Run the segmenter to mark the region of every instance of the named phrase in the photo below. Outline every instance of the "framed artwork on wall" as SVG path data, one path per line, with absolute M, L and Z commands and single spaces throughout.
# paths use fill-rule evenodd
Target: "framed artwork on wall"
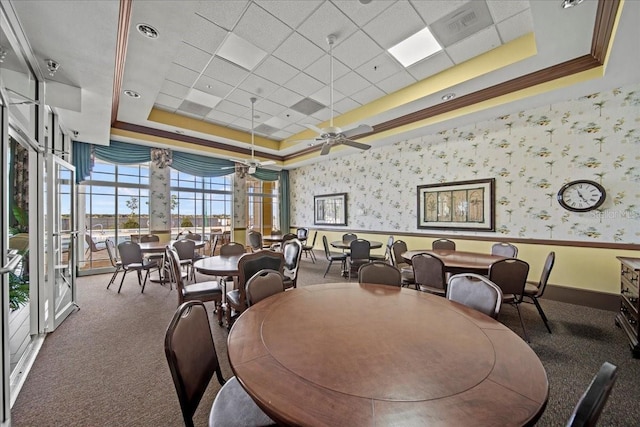
M 332 194 L 314 196 L 314 225 L 339 225 L 343 226 L 347 225 L 347 212 L 346 203 L 347 193 L 338 193 Z
M 445 183 L 422 185 L 417 187 L 417 209 L 418 215 L 417 228 L 422 229 L 439 229 L 462 230 L 495 231 L 495 215 L 494 211 L 495 201 L 495 179 L 491 178 L 450 183 Z

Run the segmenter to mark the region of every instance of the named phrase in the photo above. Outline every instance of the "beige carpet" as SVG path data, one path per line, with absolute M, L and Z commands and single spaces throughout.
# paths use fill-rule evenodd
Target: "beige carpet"
M 78 301 L 81 309 L 72 315 L 53 333 L 48 336 L 12 411 L 12 424 L 17 427 L 28 426 L 183 426 L 180 409 L 164 355 L 163 344 L 165 330 L 177 305 L 176 291 L 154 284 L 148 284 L 144 294 L 140 294 L 135 276 L 127 277 L 120 295 L 116 293 L 118 287 L 106 290 L 109 274 L 78 278 Z M 549 404 L 538 425 L 543 426 L 561 426 L 567 420 L 574 405 L 603 361 L 609 361 L 619 366 L 619 378 L 601 419 L 601 426 L 640 426 L 640 360 L 631 359 L 623 333 L 613 325 L 614 313 L 544 300 L 542 304 L 551 322 L 553 334 L 547 333 L 533 306 L 524 306 L 525 321 L 532 340 L 532 346 L 547 369 L 550 385 Z M 299 280 L 300 286 L 345 280 L 338 275 L 339 266 L 335 264 L 325 280 L 321 277 L 328 263 L 321 257 L 316 265 L 304 257 Z M 225 378 L 231 376 L 226 353 L 227 331 L 212 320 L 212 329 Z M 195 426 L 206 426 L 209 410 L 219 386 L 214 378 L 195 416 Z M 521 330 L 513 307 L 504 307 L 500 319 L 520 335 Z

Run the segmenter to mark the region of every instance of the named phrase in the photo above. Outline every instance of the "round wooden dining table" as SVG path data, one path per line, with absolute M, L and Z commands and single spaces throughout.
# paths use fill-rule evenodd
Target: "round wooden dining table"
M 481 274 L 487 274 L 490 266 L 495 262 L 506 258 L 507 257 L 483 253 L 469 252 L 454 250 L 428 250 L 413 250 L 402 253 L 401 255 L 406 261 L 410 263 L 412 257 L 417 254 L 426 253 L 434 256 L 440 259 L 444 263 L 445 271 L 452 274 L 469 272 Z
M 143 253 L 163 253 L 167 246 L 172 246 L 177 240 L 171 240 L 168 242 L 139 242 L 138 244 L 140 248 Z M 195 248 L 199 249 L 204 247 L 206 243 L 205 241 L 195 241 Z
M 217 276 L 238 276 L 238 261 L 243 254 L 238 255 L 218 255 L 199 259 L 194 262 L 193 267 L 199 272 L 203 274 Z
M 246 391 L 273 420 L 283 425 L 346 426 L 373 426 L 392 425 L 503 426 L 530 425 L 536 422 L 546 406 L 549 390 L 546 372 L 540 360 L 526 342 L 504 325 L 479 312 L 441 297 L 405 288 L 371 284 L 337 283 L 301 287 L 271 296 L 246 310 L 235 322 L 228 337 L 228 355 L 232 369 Z
M 351 241 L 343 242 L 345 241 L 333 241 L 329 244 L 334 247 L 340 249 L 350 249 L 350 245 Z M 383 243 L 378 241 L 369 241 L 371 249 L 375 249 L 383 247 Z

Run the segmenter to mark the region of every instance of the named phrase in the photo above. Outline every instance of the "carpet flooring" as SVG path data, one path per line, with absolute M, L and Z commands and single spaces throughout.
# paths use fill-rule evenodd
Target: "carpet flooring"
M 77 285 L 79 310 L 71 315 L 59 328 L 47 337 L 12 410 L 12 426 L 182 426 L 183 422 L 175 391 L 166 362 L 163 346 L 165 330 L 177 305 L 177 292 L 157 284 L 148 284 L 142 295 L 134 275 L 129 274 L 119 295 L 116 286 L 106 289 L 110 274 L 78 278 Z M 550 384 L 550 393 L 547 407 L 537 426 L 563 426 L 577 401 L 602 363 L 607 360 L 619 367 L 618 379 L 600 420 L 599 426 L 640 426 L 640 360 L 632 359 L 625 336 L 613 323 L 616 313 L 542 299 L 542 305 L 550 320 L 553 334 L 547 332 L 533 305 L 526 304 L 523 308 L 525 323 L 531 338 L 531 346 L 545 366 Z M 339 265 L 334 265 L 326 278 L 322 277 L 328 262 L 319 256 L 317 264 L 303 257 L 299 278 L 299 286 L 345 281 L 339 274 Z M 227 330 L 212 319 L 212 331 L 225 378 L 231 376 L 226 351 Z M 213 379 L 194 418 L 195 426 L 207 426 L 209 408 L 220 385 Z M 522 337 L 522 332 L 515 309 L 506 305 L 501 311 L 500 320 Z

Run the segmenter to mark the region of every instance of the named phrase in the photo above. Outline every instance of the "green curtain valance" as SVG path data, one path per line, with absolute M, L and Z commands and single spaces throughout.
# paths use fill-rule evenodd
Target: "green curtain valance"
M 106 146 L 97 145 L 93 145 L 93 149 L 95 157 L 105 161 L 117 164 L 135 164 L 148 162 L 151 160 L 150 147 L 120 142 L 118 141 L 110 141 L 110 145 Z
M 228 160 L 209 157 L 188 153 L 173 151 L 171 167 L 181 172 L 203 177 L 217 177 L 231 174 L 235 172 L 235 163 Z

